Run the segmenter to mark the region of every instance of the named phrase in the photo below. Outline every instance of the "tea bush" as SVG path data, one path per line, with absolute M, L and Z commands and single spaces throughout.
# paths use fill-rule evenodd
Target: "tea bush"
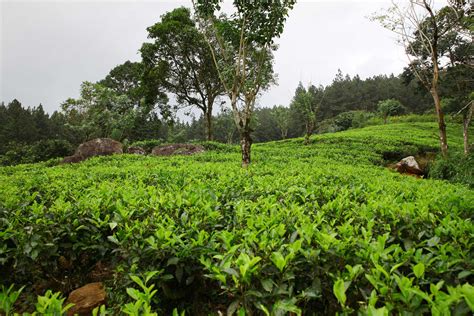
M 472 285 L 474 265 L 474 193 L 469 187 L 444 181 L 403 176 L 383 167 L 383 153 L 404 147 L 418 150 L 437 147 L 436 124 L 428 122 L 392 124 L 315 136 L 310 145 L 303 145 L 302 138 L 255 145 L 253 165 L 246 170 L 240 168 L 238 150 L 213 150 L 193 156 L 154 157 L 129 155 L 94 158 L 78 164 L 49 167 L 39 164 L 0 168 L 0 244 L 1 284 L 24 287 L 16 307 L 22 310 L 34 311 L 35 294 L 43 295 L 46 288 L 66 294 L 71 290 L 95 279 L 98 262 L 114 271 L 100 280 L 106 282 L 109 298 L 107 311 L 111 314 L 176 314 L 184 312 L 190 315 L 227 313 L 232 314 L 282 315 L 288 313 L 310 315 L 354 314 L 369 315 L 410 314 L 470 314 L 474 309 L 474 289 Z M 462 149 L 461 126 L 448 124 L 448 132 L 451 149 Z

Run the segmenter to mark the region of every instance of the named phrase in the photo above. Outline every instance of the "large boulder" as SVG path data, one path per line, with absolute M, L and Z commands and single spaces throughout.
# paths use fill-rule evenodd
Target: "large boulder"
M 204 152 L 205 150 L 203 146 L 194 144 L 172 144 L 170 145 L 166 145 L 158 146 L 154 147 L 152 151 L 152 155 L 162 156 L 179 155 L 190 155 Z
M 127 149 L 127 153 L 132 154 L 142 155 L 146 155 L 146 151 L 142 147 L 136 146 L 132 146 Z
M 395 169 L 400 173 L 410 174 L 415 175 L 423 175 L 424 173 L 422 169 L 420 167 L 414 156 L 409 156 L 405 158 L 404 158 L 396 164 L 395 165 Z
M 90 315 L 93 309 L 106 303 L 106 293 L 103 284 L 100 282 L 96 282 L 94 283 L 90 283 L 71 292 L 68 297 L 66 304 L 71 303 L 75 305 L 67 311 L 67 315 L 70 316 L 78 314 L 79 315 Z
M 121 143 L 112 139 L 108 138 L 98 138 L 86 142 L 81 144 L 76 150 L 73 156 L 68 156 L 63 159 L 62 163 L 73 163 L 80 162 L 94 156 L 110 155 L 115 154 L 123 154 L 123 147 Z

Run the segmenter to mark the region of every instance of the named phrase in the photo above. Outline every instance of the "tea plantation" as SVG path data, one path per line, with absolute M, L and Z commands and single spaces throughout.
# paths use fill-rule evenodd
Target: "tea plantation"
M 164 315 L 214 315 L 221 314 L 256 315 L 318 315 L 349 314 L 374 315 L 404 314 L 465 315 L 474 312 L 474 191 L 465 185 L 401 175 L 385 167 L 385 158 L 438 150 L 437 129 L 434 122 L 390 124 L 313 137 L 310 146 L 299 139 L 253 145 L 253 163 L 248 170 L 240 168 L 240 155 L 237 147 L 208 142 L 206 153 L 193 156 L 158 157 L 129 155 L 94 158 L 79 164 L 59 165 L 44 163 L 0 168 L 0 281 L 4 286 L 0 294 L 0 308 L 7 312 L 37 312 L 41 314 L 59 310 L 69 292 L 89 282 L 100 281 L 106 285 L 108 303 L 97 314 Z M 461 127 L 452 123 L 448 127 L 450 149 L 462 149 Z

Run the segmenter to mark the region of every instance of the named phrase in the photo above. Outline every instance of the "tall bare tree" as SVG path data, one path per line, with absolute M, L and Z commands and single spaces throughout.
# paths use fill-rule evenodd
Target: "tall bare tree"
M 288 135 L 288 132 L 290 124 L 290 108 L 282 106 L 283 105 L 279 105 L 273 107 L 271 114 L 273 117 L 275 121 L 280 132 L 281 136 L 282 139 L 286 139 Z
M 377 15 L 373 18 L 380 22 L 382 26 L 397 34 L 399 43 L 404 47 L 409 61 L 410 68 L 417 78 L 430 93 L 433 99 L 438 121 L 439 137 L 441 153 L 446 157 L 448 150 L 448 146 L 444 114 L 441 104 L 441 99 L 439 89 L 439 84 L 440 72 L 444 63 L 449 62 L 449 58 L 445 60 L 443 57 L 443 53 L 440 49 L 440 45 L 447 34 L 457 27 L 458 23 L 455 18 L 449 23 L 444 23 L 438 14 L 440 10 L 436 9 L 435 0 L 409 0 L 406 6 L 402 6 L 394 2 L 392 6 L 385 14 Z M 455 13 L 462 5 L 461 1 L 453 1 L 451 8 Z
M 464 153 L 466 156 L 470 153 L 469 134 L 469 126 L 472 119 L 473 114 L 474 110 L 474 92 L 470 95 L 471 100 L 456 114 L 458 114 L 462 113 L 463 117 L 463 135 Z
M 266 1 L 249 1 L 233 0 L 235 11 L 229 18 L 223 15 L 221 9 L 221 0 L 193 0 L 193 4 L 199 19 L 201 27 L 206 35 L 206 39 L 212 52 L 214 62 L 218 70 L 221 81 L 230 100 L 233 115 L 241 140 L 242 166 L 247 167 L 251 161 L 252 130 L 251 125 L 256 102 L 258 95 L 274 81 L 273 70 L 273 51 L 277 48 L 273 40 L 280 36 L 283 31 L 285 21 L 296 0 Z

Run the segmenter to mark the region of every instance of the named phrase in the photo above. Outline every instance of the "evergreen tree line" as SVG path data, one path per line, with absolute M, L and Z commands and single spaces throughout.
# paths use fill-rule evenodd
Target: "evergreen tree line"
M 0 163 L 6 164 L 26 163 L 40 161 L 71 154 L 80 143 L 96 137 L 111 137 L 130 144 L 141 140 L 155 140 L 159 143 L 206 141 L 206 119 L 203 115 L 186 120 L 180 119 L 173 110 L 166 119 L 158 110 L 143 114 L 140 107 L 132 104 L 138 99 L 125 98 L 125 102 L 134 113 L 131 121 L 127 124 L 108 127 L 109 122 L 124 121 L 127 112 L 118 113 L 117 118 L 108 116 L 107 112 L 118 111 L 114 107 L 118 102 L 105 93 L 97 93 L 97 89 L 113 91 L 110 76 L 98 83 L 84 83 L 80 94 L 91 99 L 104 99 L 96 114 L 103 116 L 93 122 L 93 114 L 81 110 L 80 103 L 91 101 L 67 99 L 62 105 L 60 111 L 56 111 L 50 115 L 45 112 L 41 104 L 36 107 L 25 107 L 16 99 L 6 105 L 2 103 L 0 107 Z M 407 81 L 403 75 L 378 75 L 363 80 L 357 75 L 350 77 L 339 70 L 332 83 L 325 87 L 313 87 L 322 95 L 315 114 L 315 128 L 313 133 L 335 132 L 354 127 L 362 127 L 371 119 L 384 117 L 379 105 L 385 100 L 397 100 L 402 106 L 402 111 L 396 114 L 421 114 L 432 111 L 431 101 L 428 93 L 419 87 L 414 79 Z M 254 142 L 263 142 L 303 136 L 305 132 L 305 113 L 293 100 L 289 105 L 262 106 L 256 109 L 252 124 Z M 213 141 L 234 144 L 239 143 L 239 134 L 234 122 L 232 113 L 223 103 L 218 114 L 212 116 Z M 453 99 L 446 94 L 445 101 L 447 113 L 455 113 L 458 107 L 453 105 Z M 77 123 L 81 121 L 89 121 L 87 125 Z M 127 65 L 136 65 L 127 61 Z
M 313 133 L 320 133 L 340 131 L 353 127 L 360 127 L 370 119 L 384 116 L 379 110 L 381 101 L 393 99 L 398 101 L 404 109 L 396 114 L 422 114 L 426 112 L 431 112 L 430 98 L 427 92 L 419 88 L 414 81 L 405 82 L 402 76 L 388 75 L 378 75 L 363 80 L 357 75 L 351 77 L 339 71 L 331 84 L 325 87 L 317 87 L 321 91 L 322 99 L 315 113 L 315 128 Z M 255 142 L 263 142 L 303 136 L 305 132 L 305 120 L 303 111 L 293 101 L 288 105 L 263 106 L 255 110 L 254 120 L 252 124 L 253 130 L 252 136 Z M 234 143 L 239 142 L 239 134 L 233 123 L 232 113 L 226 109 L 213 117 L 214 135 L 214 140 L 221 142 Z M 205 125 L 204 118 L 200 117 L 187 124 L 178 124 L 177 130 L 181 130 L 182 140 L 202 140 L 206 138 L 203 127 Z
M 0 165 L 4 165 L 34 162 L 67 155 L 73 150 L 72 143 L 74 143 L 74 134 L 67 127 L 67 122 L 65 116 L 61 113 L 56 111 L 51 115 L 45 112 L 41 104 L 36 107 L 23 107 L 19 101 L 15 99 L 7 105 L 0 103 Z
M 142 116 L 136 115 L 128 128 L 117 135 L 112 135 L 117 132 L 112 128 L 110 132 L 105 130 L 105 125 L 98 119 L 97 124 L 79 128 L 75 123 L 83 113 L 67 108 L 73 99 L 65 101 L 61 111 L 56 111 L 50 115 L 45 112 L 42 105 L 35 107 L 25 107 L 16 99 L 6 105 L 0 104 L 0 156 L 12 150 L 16 151 L 21 147 L 47 141 L 56 142 L 62 153 L 67 154 L 76 146 L 82 142 L 95 137 L 112 137 L 130 142 L 151 139 L 159 139 L 165 142 L 171 141 L 184 142 L 205 140 L 205 117 L 201 116 L 188 122 L 175 117 L 167 120 L 155 112 Z M 321 127 L 316 132 L 341 130 L 351 127 L 334 120 L 339 114 L 350 111 L 361 111 L 376 112 L 379 100 L 396 99 L 406 106 L 408 113 L 422 113 L 431 107 L 427 94 L 411 86 L 406 86 L 401 78 L 393 75 L 387 76 L 381 75 L 362 80 L 357 75 L 352 78 L 339 72 L 332 84 L 325 88 L 325 96 L 316 120 Z M 256 142 L 262 142 L 302 136 L 304 132 L 303 120 L 298 109 L 291 103 L 290 106 L 261 107 L 256 110 L 253 125 L 253 136 Z M 238 143 L 239 136 L 232 118 L 232 113 L 223 106 L 217 115 L 212 116 L 213 136 L 216 141 L 228 143 Z M 332 130 L 329 123 L 333 123 Z

